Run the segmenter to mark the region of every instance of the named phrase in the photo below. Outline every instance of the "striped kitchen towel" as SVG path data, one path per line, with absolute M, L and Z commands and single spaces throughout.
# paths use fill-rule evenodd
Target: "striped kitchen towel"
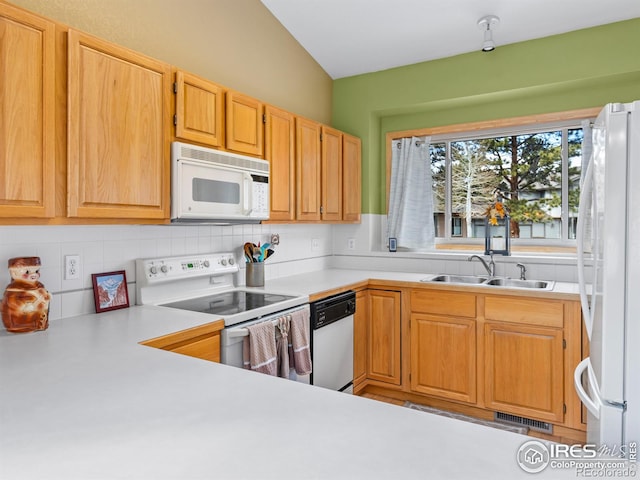
M 277 355 L 275 335 L 275 330 L 272 321 L 263 322 L 248 326 L 249 335 L 243 339 L 243 358 L 244 368 L 258 372 L 276 376 L 277 374 Z
M 291 313 L 290 332 L 291 346 L 293 360 L 292 365 L 298 375 L 307 375 L 312 372 L 312 368 L 309 339 L 310 323 L 310 309 L 308 305 L 302 309 Z

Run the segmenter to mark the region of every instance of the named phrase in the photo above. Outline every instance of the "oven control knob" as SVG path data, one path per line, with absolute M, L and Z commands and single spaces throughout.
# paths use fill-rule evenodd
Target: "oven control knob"
M 150 269 L 150 273 L 154 275 L 158 272 L 156 271 L 158 271 L 156 266 L 151 266 Z
M 234 258 L 230 257 L 228 261 L 229 265 L 234 265 L 235 263 L 235 262 Z
M 220 265 L 226 266 L 227 264 L 227 260 L 224 258 L 222 258 L 220 262 L 222 264 Z
M 205 268 L 209 268 L 210 267 L 210 263 L 209 260 L 204 260 L 203 264 Z
M 163 273 L 167 273 L 168 271 L 168 267 L 165 265 L 163 265 L 161 266 L 161 270 Z

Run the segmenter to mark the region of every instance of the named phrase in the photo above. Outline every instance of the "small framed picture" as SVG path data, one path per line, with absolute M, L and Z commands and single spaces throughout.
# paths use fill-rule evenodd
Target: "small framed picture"
M 397 239 L 393 237 L 390 237 L 389 240 L 389 251 L 392 252 L 396 252 L 397 250 Z
M 129 307 L 129 301 L 126 278 L 126 274 L 123 269 L 122 271 L 118 271 L 96 274 L 92 274 L 92 278 L 96 313 Z

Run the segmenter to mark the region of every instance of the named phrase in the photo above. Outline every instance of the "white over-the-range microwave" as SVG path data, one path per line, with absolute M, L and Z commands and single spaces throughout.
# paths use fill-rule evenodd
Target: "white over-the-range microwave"
M 173 141 L 171 148 L 171 222 L 176 223 L 255 223 L 269 218 L 269 165 L 267 161 L 255 158 Z

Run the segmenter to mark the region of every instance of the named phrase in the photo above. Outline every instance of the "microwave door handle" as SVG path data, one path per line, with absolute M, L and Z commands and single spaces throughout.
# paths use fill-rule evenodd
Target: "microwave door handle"
M 244 173 L 243 186 L 244 191 L 243 194 L 243 209 L 242 213 L 246 216 L 250 215 L 253 209 L 253 181 L 252 176 L 248 173 Z

